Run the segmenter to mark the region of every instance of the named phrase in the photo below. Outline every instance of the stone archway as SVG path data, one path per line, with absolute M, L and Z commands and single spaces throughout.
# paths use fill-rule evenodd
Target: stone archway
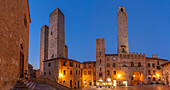
M 138 71 L 137 71 L 132 74 L 131 75 L 131 85 L 137 85 L 145 83 L 144 82 L 144 74 Z

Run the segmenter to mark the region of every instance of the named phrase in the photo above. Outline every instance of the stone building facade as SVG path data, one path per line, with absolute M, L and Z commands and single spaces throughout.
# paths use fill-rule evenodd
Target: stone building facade
M 24 78 L 24 71 L 27 70 L 28 72 L 28 56 L 29 38 L 29 23 L 31 22 L 29 9 L 28 0 L 14 0 L 12 1 L 0 0 L 1 5 L 0 6 L 0 12 L 1 10 L 0 17 L 0 42 L 1 40 L 0 47 L 0 89 L 3 90 L 7 90 L 11 89 L 19 78 Z
M 170 87 L 170 62 L 166 62 L 168 63 L 165 63 L 161 65 L 163 68 L 163 81 L 165 85 L 169 85 Z
M 44 77 L 48 78 L 57 82 L 61 84 L 70 88 L 80 88 L 81 86 L 81 63 L 75 60 L 62 58 L 55 58 L 53 59 L 45 60 L 44 63 Z
M 95 61 L 91 61 L 89 62 L 83 62 L 82 65 L 82 81 L 83 83 L 82 82 L 83 86 L 96 86 L 96 62 Z
M 145 53 L 134 53 L 129 52 L 128 41 L 127 14 L 125 11 L 125 7 L 120 7 L 118 8 L 117 17 L 117 51 L 118 49 L 117 54 L 106 54 L 105 51 L 105 40 L 104 38 L 100 38 L 96 39 L 96 85 L 111 85 L 115 86 L 120 85 L 133 85 L 144 84 L 159 83 L 163 83 L 163 72 L 162 74 L 163 69 L 161 65 L 162 64 L 166 63 L 168 60 L 158 58 L 158 55 L 152 55 L 152 57 L 147 57 L 146 58 Z M 85 75 L 84 74 L 84 70 L 85 72 L 86 68 L 84 68 L 85 63 L 83 63 L 82 75 Z M 83 76 L 82 79 L 83 80 L 90 79 L 89 77 L 85 77 Z M 83 85 L 86 86 L 90 86 L 89 84 L 85 84 L 88 82 L 83 82 Z

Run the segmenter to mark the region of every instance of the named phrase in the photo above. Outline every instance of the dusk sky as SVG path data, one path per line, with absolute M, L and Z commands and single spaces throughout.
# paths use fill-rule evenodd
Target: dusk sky
M 35 69 L 39 69 L 40 51 L 40 30 L 43 25 L 49 25 L 49 14 L 58 7 L 59 7 L 65 16 L 65 41 L 68 48 L 68 55 L 70 59 L 74 59 L 80 62 L 89 61 L 95 61 L 96 57 L 96 38 L 105 38 L 105 42 L 106 54 L 117 54 L 117 12 L 119 6 L 124 6 L 127 13 L 128 23 L 128 28 L 129 50 L 130 52 L 141 53 L 145 53 L 147 57 L 152 57 L 152 54 L 158 54 L 160 59 L 161 58 L 170 60 L 170 4 L 169 6 L 170 0 L 29 0 L 30 11 L 31 19 L 30 29 L 29 44 L 29 63 L 32 64 Z

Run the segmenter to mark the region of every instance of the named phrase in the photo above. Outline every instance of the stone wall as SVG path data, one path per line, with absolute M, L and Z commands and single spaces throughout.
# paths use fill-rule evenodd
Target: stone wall
M 0 42 L 1 40 L 0 47 L 0 89 L 3 90 L 8 90 L 13 87 L 15 83 L 18 79 L 20 76 L 21 70 L 22 70 L 24 74 L 25 69 L 26 70 L 28 71 L 28 56 L 29 38 L 29 23 L 31 22 L 30 17 L 29 11 L 28 0 L 11 0 L 13 1 L 5 0 L 0 0 L 0 12 L 1 10 L 0 17 Z M 23 69 L 21 69 L 20 64 L 21 66 L 20 59 L 21 53 L 25 56 L 21 57 L 23 58 Z

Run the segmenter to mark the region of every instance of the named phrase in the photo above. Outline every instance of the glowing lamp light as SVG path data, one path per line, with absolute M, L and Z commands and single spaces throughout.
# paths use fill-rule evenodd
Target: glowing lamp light
M 112 80 L 109 78 L 106 80 L 110 82 Z
M 122 75 L 118 74 L 118 78 L 120 78 L 120 76 Z
M 155 74 L 157 75 L 158 78 L 159 76 L 159 74 Z
M 135 77 L 135 75 L 132 76 Z
M 59 74 L 59 77 L 63 77 L 63 74 Z
M 100 79 L 99 82 L 103 82 L 104 81 Z

